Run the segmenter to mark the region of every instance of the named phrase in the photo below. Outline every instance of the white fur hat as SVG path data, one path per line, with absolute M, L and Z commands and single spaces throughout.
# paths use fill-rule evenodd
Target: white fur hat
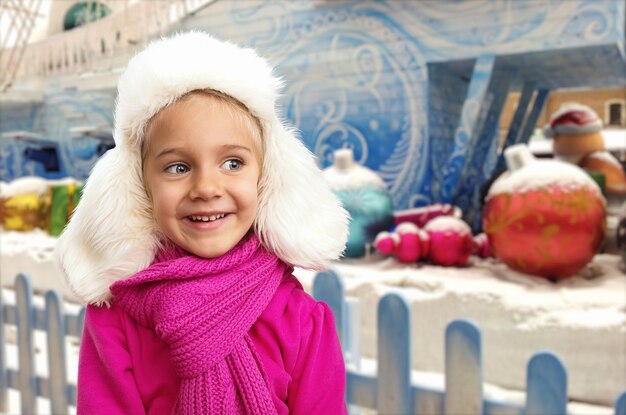
M 81 201 L 58 243 L 57 255 L 72 290 L 86 303 L 101 304 L 110 301 L 109 286 L 115 281 L 129 277 L 150 264 L 158 247 L 159 235 L 141 177 L 141 144 L 148 121 L 159 111 L 190 91 L 202 89 L 218 90 L 242 102 L 260 120 L 263 131 L 264 160 L 255 230 L 265 247 L 289 264 L 311 269 L 323 269 L 330 260 L 337 259 L 343 251 L 348 233 L 348 215 L 327 185 L 313 156 L 296 136 L 295 131 L 282 123 L 276 113 L 276 101 L 282 82 L 272 75 L 272 67 L 252 49 L 244 49 L 201 32 L 186 32 L 153 42 L 143 51 L 133 58 L 119 80 L 114 132 L 116 147 L 105 154 L 96 164 L 84 188 Z

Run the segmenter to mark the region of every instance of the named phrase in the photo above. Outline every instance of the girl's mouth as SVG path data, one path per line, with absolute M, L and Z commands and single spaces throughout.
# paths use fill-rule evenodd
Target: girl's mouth
M 224 218 L 226 215 L 225 213 L 221 213 L 219 214 L 206 216 L 202 215 L 191 215 L 187 217 L 193 222 L 212 222 L 216 220 Z

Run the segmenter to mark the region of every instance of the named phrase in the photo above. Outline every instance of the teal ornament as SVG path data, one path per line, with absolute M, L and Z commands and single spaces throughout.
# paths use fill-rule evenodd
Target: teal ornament
M 110 15 L 112 12 L 111 8 L 102 2 L 92 1 L 85 1 L 74 4 L 67 12 L 64 18 L 64 30 L 66 31 L 92 22 Z
M 379 176 L 371 170 L 354 162 L 352 149 L 342 149 L 334 152 L 334 165 L 324 170 L 324 176 L 350 215 L 349 235 L 344 256 L 353 258 L 364 256 L 367 244 L 372 243 L 379 232 L 389 230 L 393 225 L 393 203 L 385 184 Z

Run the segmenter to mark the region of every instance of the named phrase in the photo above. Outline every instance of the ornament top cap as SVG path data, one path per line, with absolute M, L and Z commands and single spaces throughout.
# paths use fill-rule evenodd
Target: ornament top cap
M 523 167 L 527 165 L 536 161 L 536 159 L 530 151 L 530 150 L 526 144 L 518 144 L 510 147 L 506 149 L 504 153 L 507 165 L 509 170 L 513 171 L 518 170 Z
M 353 167 L 355 163 L 354 162 L 354 155 L 352 150 L 347 148 L 343 148 L 337 150 L 333 152 L 334 160 L 334 166 L 339 170 L 347 170 Z

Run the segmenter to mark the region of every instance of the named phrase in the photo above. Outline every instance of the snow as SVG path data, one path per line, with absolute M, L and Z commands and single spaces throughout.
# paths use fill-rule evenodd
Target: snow
M 582 169 L 569 163 L 562 162 L 557 160 L 538 160 L 524 166 L 513 172 L 508 171 L 502 174 L 493 184 L 489 191 L 488 198 L 501 194 L 523 193 L 530 191 L 543 189 L 553 185 L 568 190 L 587 189 L 601 196 L 601 191 L 597 185 Z
M 35 229 L 29 232 L 13 231 L 8 231 L 0 229 L 0 272 L 2 286 L 12 286 L 18 273 L 27 273 L 30 277 L 35 291 L 42 293 L 48 290 L 56 290 L 66 299 L 76 301 L 75 297 L 65 283 L 62 272 L 54 257 L 54 249 L 58 238 L 51 236 L 41 229 Z
M 46 179 L 35 176 L 26 176 L 10 181 L 12 182 L 0 182 L 0 197 L 5 198 L 13 197 L 17 195 L 33 193 L 41 195 L 45 194 L 50 186 L 78 183 L 76 179 L 71 178 L 57 179 Z
M 429 232 L 445 232 L 452 231 L 461 236 L 471 234 L 471 230 L 467 224 L 462 220 L 454 217 L 448 216 L 439 216 L 429 221 L 423 229 Z
M 417 225 L 414 224 L 410 222 L 403 222 L 396 226 L 395 231 L 396 234 L 419 234 L 420 230 Z M 397 239 L 397 242 L 399 242 L 399 239 Z
M 382 190 L 386 190 L 386 186 L 383 180 L 373 171 L 354 162 L 352 150 L 346 149 L 342 149 L 334 152 L 335 159 L 334 164 L 323 171 L 323 175 L 333 191 L 342 191 L 370 186 Z

